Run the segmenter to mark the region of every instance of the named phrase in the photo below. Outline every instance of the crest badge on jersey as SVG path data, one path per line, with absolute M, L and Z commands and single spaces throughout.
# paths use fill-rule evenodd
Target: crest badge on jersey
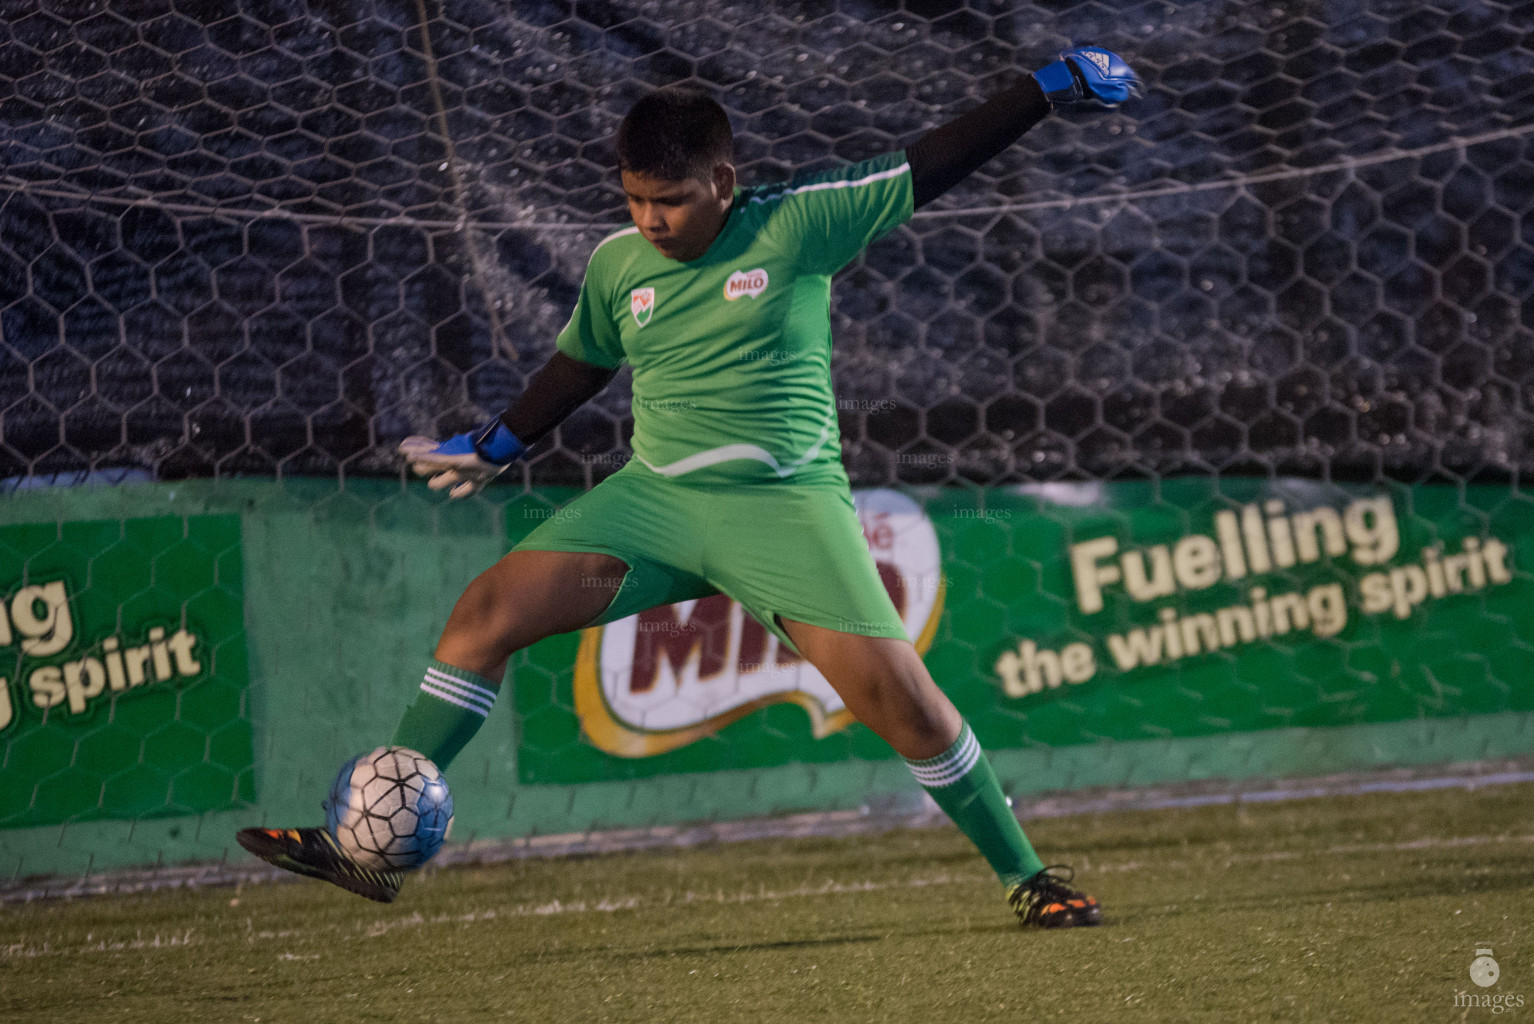
M 642 328 L 650 321 L 655 307 L 655 289 L 651 287 L 633 289 L 631 293 L 631 312 L 637 325 Z

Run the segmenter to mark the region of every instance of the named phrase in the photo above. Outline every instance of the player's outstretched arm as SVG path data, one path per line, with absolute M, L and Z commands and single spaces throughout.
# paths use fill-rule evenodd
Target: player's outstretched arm
M 558 351 L 532 377 L 521 395 L 498 417 L 471 431 L 440 441 L 422 436 L 409 437 L 399 447 L 416 474 L 429 477 L 428 486 L 435 490 L 449 489 L 450 498 L 463 498 L 475 494 L 576 409 L 605 388 L 618 371 L 575 360 Z
M 1057 105 L 1082 102 L 1111 107 L 1141 93 L 1140 80 L 1120 56 L 1098 47 L 1082 47 L 1062 53 L 1061 58 L 962 116 L 925 134 L 906 151 L 911 170 L 914 204 L 918 208 L 942 194 L 1011 145 Z

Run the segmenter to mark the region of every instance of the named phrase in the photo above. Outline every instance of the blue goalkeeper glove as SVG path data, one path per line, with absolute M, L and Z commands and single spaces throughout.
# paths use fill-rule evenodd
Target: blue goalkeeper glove
M 399 449 L 417 475 L 430 477 L 427 485 L 434 490 L 449 489 L 449 498 L 460 499 L 476 493 L 526 451 L 526 446 L 497 418 L 472 431 L 456 435 L 442 442 L 422 436 L 410 436 L 400 444 Z
M 1094 101 L 1111 109 L 1129 98 L 1142 95 L 1143 89 L 1140 79 L 1121 57 L 1107 50 L 1097 47 L 1082 47 L 1063 52 L 1060 60 L 1034 72 L 1034 77 L 1050 101 L 1055 104 Z

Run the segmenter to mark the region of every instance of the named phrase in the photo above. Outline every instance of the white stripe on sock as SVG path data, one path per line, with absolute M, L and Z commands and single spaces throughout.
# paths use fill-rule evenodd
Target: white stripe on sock
M 972 731 L 966 726 L 964 739 L 950 755 L 936 762 L 919 765 L 908 761 L 908 765 L 919 783 L 927 788 L 939 788 L 952 784 L 969 772 L 977 763 L 981 755 L 981 749 Z
M 438 691 L 423 683 L 422 691 L 433 697 L 466 709 L 470 710 L 483 717 L 488 717 L 488 709 L 461 699 L 446 692 Z
M 956 762 L 946 771 L 940 774 L 930 774 L 926 773 L 916 774 L 918 782 L 928 788 L 941 788 L 953 784 L 974 768 L 979 759 L 979 749 L 977 745 L 968 749 L 966 759 L 960 762 Z
M 466 695 L 478 695 L 493 704 L 497 697 L 497 692 L 466 680 L 453 676 L 429 666 L 426 670 L 426 676 L 457 690 Z
M 423 681 L 422 685 L 423 689 L 434 689 L 441 692 L 449 693 L 483 707 L 488 711 L 493 707 L 495 699 L 494 693 L 488 696 L 467 687 L 449 677 L 433 676 L 428 675 Z
M 422 690 L 436 696 L 451 697 L 455 700 L 464 702 L 480 710 L 487 715 L 492 708 L 493 704 L 476 695 L 464 692 L 452 687 L 446 686 L 435 680 L 427 680 L 422 683 Z

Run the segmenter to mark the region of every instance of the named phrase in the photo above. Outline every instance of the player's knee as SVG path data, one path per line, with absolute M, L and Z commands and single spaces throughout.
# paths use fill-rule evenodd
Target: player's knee
M 920 744 L 920 750 L 939 753 L 951 746 L 956 737 L 956 731 L 963 727 L 948 720 L 946 716 L 932 713 L 924 713 L 917 721 L 912 731 L 914 740 Z
M 889 712 L 899 720 L 906 744 L 921 749 L 941 752 L 952 742 L 961 727 L 959 714 L 951 702 L 935 685 L 925 671 L 894 674 L 885 688 L 884 702 Z
M 920 727 L 935 726 L 942 722 L 921 678 L 897 673 L 865 675 L 858 685 L 868 695 L 870 702 L 885 714 Z

